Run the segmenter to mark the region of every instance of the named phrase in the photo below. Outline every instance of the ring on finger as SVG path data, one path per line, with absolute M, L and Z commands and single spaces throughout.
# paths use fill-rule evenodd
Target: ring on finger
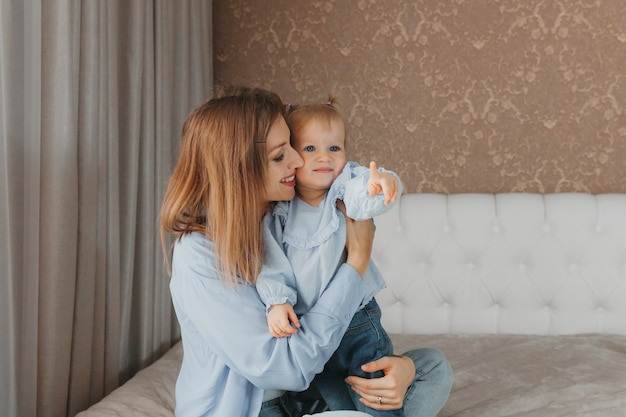
M 383 398 L 380 396 L 377 397 L 378 403 L 378 405 L 382 405 L 383 401 Z

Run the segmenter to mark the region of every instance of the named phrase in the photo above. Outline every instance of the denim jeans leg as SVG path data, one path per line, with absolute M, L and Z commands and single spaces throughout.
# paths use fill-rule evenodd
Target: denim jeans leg
M 325 369 L 324 371 L 316 376 L 313 382 L 313 386 L 317 387 L 328 407 L 328 410 L 354 410 L 356 409 L 352 401 L 351 396 L 349 391 L 352 391 L 344 381 L 345 376 L 335 372 L 330 369 Z
M 453 371 L 444 355 L 436 349 L 426 348 L 409 350 L 404 355 L 410 357 L 414 362 L 416 370 L 415 380 L 407 392 L 404 402 L 404 407 L 405 417 L 435 417 L 447 401 L 454 379 Z
M 281 404 L 281 398 L 276 398 L 276 399 L 264 402 L 261 407 L 261 409 L 259 413 L 259 417 L 285 417 L 285 413 L 284 415 Z
M 349 375 L 355 375 L 367 378 L 377 378 L 385 375 L 381 372 L 367 374 L 360 369 L 362 365 L 389 355 L 393 354 L 393 348 L 391 340 L 381 324 L 381 310 L 374 298 L 355 317 L 344 338 L 349 338 L 351 342 L 349 350 L 343 355 L 345 367 L 347 366 Z M 368 407 L 359 401 L 359 397 L 353 390 L 348 389 L 356 410 L 368 413 L 375 417 L 404 417 L 402 409 L 398 410 L 380 411 Z

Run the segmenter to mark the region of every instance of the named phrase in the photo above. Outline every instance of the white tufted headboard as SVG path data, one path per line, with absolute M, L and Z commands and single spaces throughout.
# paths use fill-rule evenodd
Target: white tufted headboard
M 580 193 L 547 194 L 507 193 L 503 194 L 405 194 L 391 211 L 375 219 L 377 228 L 372 256 L 389 286 L 376 297 L 383 310 L 383 323 L 388 332 L 430 334 L 449 333 L 526 334 L 612 333 L 626 335 L 626 194 L 595 195 Z

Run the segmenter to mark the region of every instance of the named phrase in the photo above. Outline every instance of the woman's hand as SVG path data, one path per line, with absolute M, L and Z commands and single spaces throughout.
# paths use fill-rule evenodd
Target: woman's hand
M 416 374 L 414 362 L 409 357 L 403 356 L 388 356 L 366 364 L 362 366 L 363 371 L 370 372 L 383 371 L 384 377 L 370 379 L 353 376 L 347 377 L 345 381 L 361 397 L 360 401 L 367 406 L 377 410 L 394 410 L 402 407 L 404 398 L 407 391 L 414 379 Z
M 346 248 L 348 252 L 346 263 L 352 266 L 363 277 L 369 264 L 374 236 L 374 227 L 373 222 L 369 219 L 360 221 L 356 221 L 346 216 L 345 206 L 342 200 L 337 200 L 337 206 L 346 217 Z

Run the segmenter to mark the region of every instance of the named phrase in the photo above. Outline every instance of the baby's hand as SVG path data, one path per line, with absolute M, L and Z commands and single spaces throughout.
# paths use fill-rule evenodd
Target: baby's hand
M 276 304 L 271 306 L 268 311 L 267 320 L 269 329 L 272 335 L 277 338 L 286 337 L 296 333 L 300 325 L 298 318 L 292 306 L 286 302 L 282 304 Z
M 378 194 L 384 194 L 385 198 L 384 204 L 386 205 L 396 200 L 398 189 L 398 184 L 397 179 L 394 175 L 387 173 L 378 171 L 376 163 L 372 160 L 370 163 L 370 177 L 367 183 L 367 188 L 370 196 L 374 196 Z

